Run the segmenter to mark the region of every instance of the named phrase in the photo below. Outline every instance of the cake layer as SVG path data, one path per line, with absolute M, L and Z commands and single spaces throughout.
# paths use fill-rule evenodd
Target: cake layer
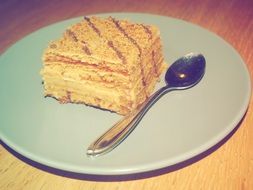
M 141 83 L 141 79 L 136 79 L 136 83 L 132 83 L 132 86 L 129 85 L 129 82 L 125 76 L 114 74 L 116 75 L 111 75 L 111 73 L 89 72 L 85 69 L 76 65 L 74 66 L 76 67 L 70 67 L 70 65 L 63 65 L 66 67 L 63 67 L 62 63 L 58 63 L 60 64 L 51 64 L 45 67 L 43 71 L 43 80 L 47 82 L 53 80 L 62 80 L 63 83 L 67 81 L 72 81 L 76 83 L 80 83 L 85 86 L 86 85 L 91 85 L 98 86 L 98 88 L 102 88 L 99 86 L 110 88 L 118 89 L 124 92 L 126 96 L 130 96 L 129 95 L 130 90 L 132 93 L 137 94 L 141 91 L 143 90 L 143 88 L 140 83 Z M 153 73 L 153 71 L 150 71 L 147 76 L 147 83 L 150 83 L 151 80 L 157 80 L 157 78 Z M 162 70 L 158 71 L 161 72 Z
M 85 103 L 89 105 L 107 107 L 105 108 L 110 109 L 114 106 L 115 107 L 121 108 L 124 110 L 131 110 L 132 106 L 132 102 L 123 92 L 118 90 L 119 89 L 112 89 L 108 90 L 107 88 L 102 86 L 89 84 L 83 85 L 82 83 L 78 83 L 71 81 L 62 81 L 59 79 L 47 79 L 46 78 L 47 82 L 45 85 L 45 95 L 54 97 L 63 103 L 75 102 L 76 103 Z M 119 109 L 115 110 L 113 110 L 121 114 L 125 113 Z M 81 97 L 86 97 L 89 99 L 81 99 Z
M 113 90 L 117 90 L 117 91 L 122 93 L 122 95 L 126 96 L 130 96 L 128 92 L 132 92 L 136 94 L 143 90 L 143 89 L 138 81 L 137 82 L 132 84 L 133 86 L 131 89 L 128 82 L 118 82 L 118 83 L 107 81 L 97 81 L 92 78 L 86 79 L 82 78 L 82 75 L 78 74 L 78 72 L 75 72 L 75 69 L 71 70 L 72 69 L 66 70 L 65 68 L 65 72 L 61 72 L 61 70 L 62 69 L 58 69 L 59 72 L 52 72 L 55 70 L 50 70 L 47 66 L 44 70 L 44 72 L 47 71 L 47 72 L 43 74 L 43 77 L 45 88 L 50 82 L 53 86 L 53 84 L 57 84 L 61 83 L 63 85 L 67 84 L 72 81 L 72 84 L 68 86 L 71 88 L 75 86 L 80 86 L 78 90 L 81 91 L 85 91 L 84 87 L 88 86 L 92 86 L 98 89 L 106 89 L 109 93 Z M 157 78 L 152 75 L 152 70 L 148 76 L 147 81 L 149 83 L 153 80 L 157 81 Z M 69 74 L 68 71 L 72 71 Z M 77 71 L 81 71 L 79 70 L 77 69 Z M 94 77 L 97 75 L 93 75 Z M 68 75 L 71 74 L 73 75 Z
M 84 80 L 97 82 L 101 82 L 108 83 L 108 85 L 113 86 L 118 86 L 120 85 L 125 87 L 128 88 L 129 84 L 129 80 L 128 76 L 124 75 L 121 73 L 113 72 L 105 70 L 95 68 L 91 68 L 80 64 L 71 65 L 69 64 L 65 64 L 65 62 L 52 62 L 44 67 L 43 71 L 41 72 L 43 76 L 56 76 L 63 77 L 64 80 L 69 80 L 84 81 Z

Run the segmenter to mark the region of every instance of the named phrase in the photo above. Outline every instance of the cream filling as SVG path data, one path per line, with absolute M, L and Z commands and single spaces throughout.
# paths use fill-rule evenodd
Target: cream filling
M 130 84 L 126 82 L 119 84 L 121 85 L 114 84 L 110 82 L 99 81 L 85 80 L 80 79 L 80 75 L 78 73 L 79 70 L 73 71 L 69 69 L 70 72 L 63 72 L 62 67 L 56 67 L 46 66 L 42 72 L 43 78 L 45 84 L 49 84 L 52 86 L 60 84 L 62 88 L 71 89 L 76 89 L 76 92 L 82 93 L 86 91 L 91 93 L 89 94 L 95 93 L 103 93 L 110 97 L 116 98 L 115 93 L 118 94 L 120 93 L 123 98 L 124 96 L 126 100 L 131 100 L 132 102 L 136 102 L 138 98 L 136 96 L 140 96 L 145 88 L 149 89 L 153 89 L 153 82 L 151 83 L 152 78 L 154 78 L 154 81 L 157 81 L 157 77 L 151 72 L 154 70 L 150 70 L 148 74 L 146 79 L 147 83 L 147 87 L 143 87 L 141 81 L 142 79 L 138 77 L 135 79 L 135 83 L 130 85 Z M 82 73 L 84 70 L 82 68 Z M 64 73 L 68 73 L 67 75 Z
M 118 100 L 120 96 L 125 96 L 125 95 L 124 91 L 120 91 L 122 90 L 118 88 L 109 89 L 96 83 L 86 82 L 85 83 L 83 82 L 68 80 L 64 80 L 55 78 L 51 78 L 45 77 L 45 86 L 46 90 L 49 89 L 51 90 L 49 91 L 56 91 L 60 89 L 60 88 L 65 90 L 71 92 L 73 91 L 83 95 L 92 96 L 98 95 L 99 96 L 103 96 L 103 98 L 110 99 L 115 99 L 116 101 Z

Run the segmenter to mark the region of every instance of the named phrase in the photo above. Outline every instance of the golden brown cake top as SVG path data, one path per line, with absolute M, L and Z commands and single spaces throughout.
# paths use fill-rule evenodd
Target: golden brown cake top
M 66 30 L 61 38 L 51 42 L 48 48 L 47 48 L 43 57 L 46 60 L 56 55 L 82 61 L 96 64 L 100 62 L 107 62 L 120 65 L 127 68 L 130 64 L 135 64 L 141 54 L 145 53 L 159 36 L 159 30 L 155 26 L 133 23 L 127 20 L 118 20 L 112 17 L 104 18 L 96 17 L 84 17 L 82 21 L 71 26 Z

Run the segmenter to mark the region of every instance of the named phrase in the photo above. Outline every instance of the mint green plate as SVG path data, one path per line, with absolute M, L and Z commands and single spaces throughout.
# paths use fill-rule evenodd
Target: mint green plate
M 118 147 L 106 155 L 92 159 L 86 156 L 86 147 L 119 119 L 119 115 L 83 105 L 69 104 L 62 105 L 52 98 L 44 98 L 42 82 L 39 72 L 42 67 L 41 56 L 49 41 L 59 37 L 70 24 L 80 21 L 83 18 L 77 18 L 60 22 L 43 28 L 27 36 L 15 44 L 0 56 L 0 139 L 17 152 L 30 159 L 48 166 L 68 171 L 89 174 L 99 174 L 108 175 L 129 174 L 149 171 L 173 165 L 196 156 L 218 143 L 235 128 L 247 110 L 251 92 L 251 87 L 249 74 L 245 65 L 239 54 L 224 40 L 212 33 L 198 26 L 177 19 L 147 14 L 119 13 L 99 15 L 104 16 L 110 15 L 117 18 L 127 18 L 133 21 L 157 25 L 160 29 L 167 63 L 171 63 L 180 56 L 190 52 L 200 52 L 205 56 L 207 63 L 206 73 L 202 81 L 195 87 L 185 91 L 171 92 L 158 101 L 147 114 L 133 133 Z M 157 86 L 164 86 L 163 79 Z

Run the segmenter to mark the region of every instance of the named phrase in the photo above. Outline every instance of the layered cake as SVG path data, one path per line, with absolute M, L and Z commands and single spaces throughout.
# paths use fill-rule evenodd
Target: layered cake
M 151 94 L 165 66 L 159 31 L 155 26 L 133 23 L 126 20 L 120 20 L 110 17 L 106 18 L 94 17 L 85 17 L 79 22 L 69 27 L 64 33 L 61 38 L 51 42 L 48 46 L 43 55 L 43 68 L 41 72 L 44 86 L 45 96 L 53 97 L 62 103 L 81 103 L 108 110 L 124 115 L 128 113 L 146 100 Z

